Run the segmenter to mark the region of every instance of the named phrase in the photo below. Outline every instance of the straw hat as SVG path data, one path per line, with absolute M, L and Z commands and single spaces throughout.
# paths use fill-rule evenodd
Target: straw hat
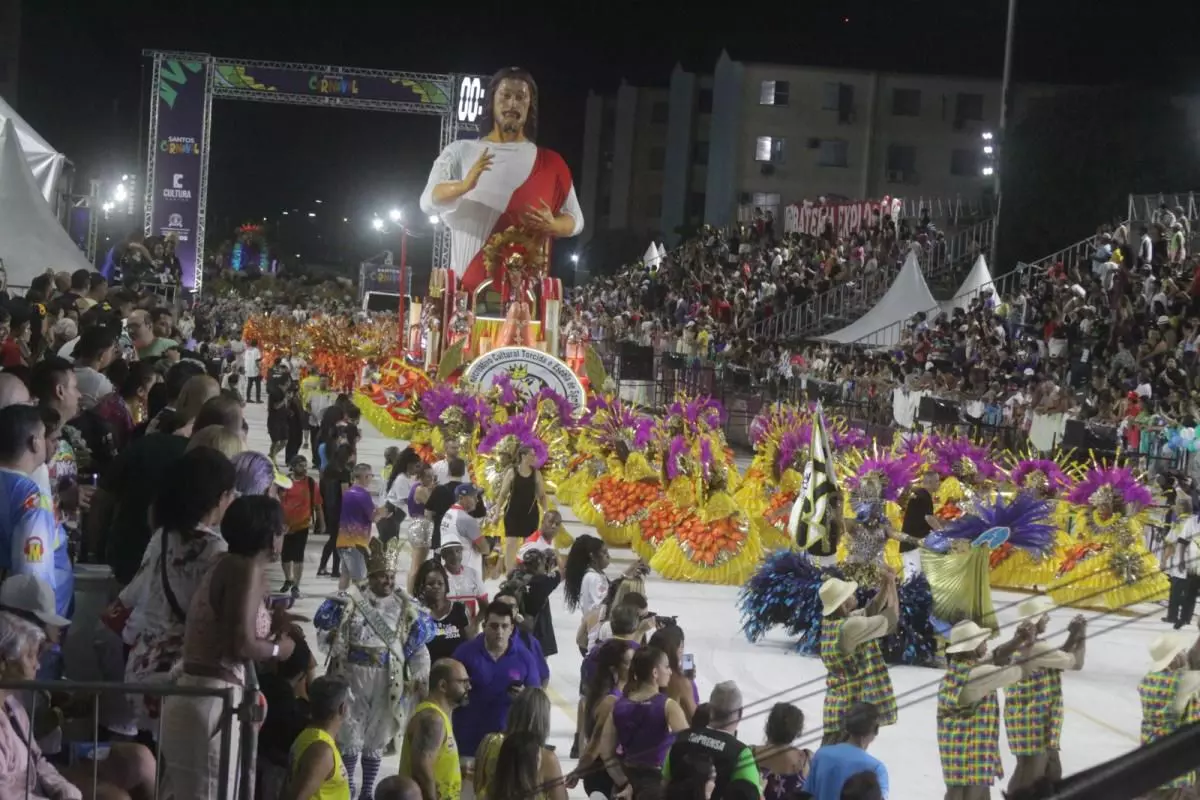
M 1190 648 L 1192 641 L 1190 637 L 1176 633 L 1169 633 L 1161 635 L 1154 640 L 1150 646 L 1151 666 L 1149 671 L 1156 672 L 1166 669 L 1176 657 Z
M 835 578 L 829 578 L 820 586 L 819 597 L 823 605 L 823 616 L 828 616 L 836 612 L 851 597 L 855 594 L 859 585 L 853 581 L 845 581 Z
M 957 623 L 950 631 L 950 642 L 945 651 L 948 654 L 954 654 L 974 651 L 983 643 L 991 637 L 993 632 L 989 629 L 981 627 L 973 621 L 968 620 Z
M 1017 608 L 1018 615 L 1023 621 L 1037 619 L 1053 610 L 1057 607 L 1052 598 L 1046 595 L 1037 595 L 1028 598 L 1020 603 Z

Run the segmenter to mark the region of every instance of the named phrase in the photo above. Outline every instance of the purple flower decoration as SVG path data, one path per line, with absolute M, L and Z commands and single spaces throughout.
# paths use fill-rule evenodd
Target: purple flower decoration
M 1044 477 L 1044 485 L 1039 487 L 1048 490 L 1050 494 L 1056 495 L 1072 486 L 1070 479 L 1054 459 L 1025 459 L 1018 462 L 1010 473 L 1010 479 L 1019 491 L 1028 488 L 1027 483 L 1042 483 Z
M 1153 496 L 1149 489 L 1136 478 L 1129 467 L 1109 466 L 1096 464 L 1089 469 L 1084 478 L 1067 493 L 1067 501 L 1081 505 L 1088 505 L 1095 494 L 1106 487 L 1113 493 L 1115 501 L 1121 501 L 1127 506 L 1145 507 L 1153 504 Z
M 935 454 L 936 458 L 932 466 L 935 471 L 944 478 L 954 477 L 959 478 L 977 475 L 985 480 L 996 478 L 999 469 L 995 465 L 987 448 L 976 444 L 965 438 L 953 438 L 939 441 Z
M 548 387 L 542 387 L 525 405 L 524 412 L 532 412 L 535 416 L 539 414 L 543 403 L 552 404 L 555 409 L 555 413 L 561 426 L 569 428 L 574 427 L 574 408 L 566 398 Z
M 686 439 L 682 436 L 674 436 L 669 443 L 666 457 L 664 462 L 666 477 L 671 480 L 684 475 L 684 461 L 689 458 L 689 448 Z
M 881 492 L 881 500 L 897 501 L 901 493 L 914 479 L 917 471 L 917 463 L 908 457 L 896 457 L 886 452 L 864 459 L 854 474 L 848 477 L 845 482 L 848 488 L 855 492 L 859 491 L 865 481 L 872 477 L 879 481 Z

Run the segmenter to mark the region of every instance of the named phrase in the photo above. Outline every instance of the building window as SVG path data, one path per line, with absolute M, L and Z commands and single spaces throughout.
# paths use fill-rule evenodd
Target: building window
M 831 167 L 848 167 L 848 141 L 838 139 L 824 139 L 819 141 L 818 166 Z
M 822 110 L 848 111 L 853 107 L 854 95 L 854 87 L 848 84 L 829 82 L 824 84 Z
M 651 148 L 649 152 L 649 162 L 648 166 L 650 170 L 659 171 L 664 170 L 665 160 L 665 147 L 656 146 Z
M 698 94 L 698 111 L 702 114 L 711 114 L 713 105 L 713 92 L 711 88 L 701 88 Z
M 952 151 L 950 171 L 953 176 L 974 177 L 980 175 L 979 156 L 979 150 L 974 148 L 956 148 Z
M 761 82 L 760 91 L 760 105 L 766 105 L 787 106 L 789 99 L 789 81 L 765 80 Z
M 752 194 L 752 204 L 757 207 L 777 207 L 780 202 L 780 197 L 779 193 L 770 193 L 756 192 Z
M 652 124 L 665 124 L 668 122 L 669 108 L 668 103 L 664 101 L 657 101 L 652 105 L 651 118 Z
M 692 161 L 693 164 L 699 166 L 707 165 L 709 157 L 709 142 L 698 142 L 694 145 Z
M 755 159 L 760 162 L 782 163 L 784 155 L 784 148 L 785 140 L 781 137 L 761 136 L 756 139 L 756 150 Z
M 647 196 L 646 205 L 646 213 L 649 218 L 657 218 L 661 217 L 662 203 L 662 196 L 658 194 Z
M 904 89 L 898 88 L 893 90 L 892 115 L 897 116 L 919 116 L 921 109 L 921 91 L 916 89 Z
M 889 173 L 894 172 L 910 173 L 915 172 L 916 152 L 916 146 L 892 144 L 888 146 L 886 168 Z
M 958 93 L 956 97 L 955 116 L 956 121 L 983 121 L 984 98 L 982 94 L 974 93 Z

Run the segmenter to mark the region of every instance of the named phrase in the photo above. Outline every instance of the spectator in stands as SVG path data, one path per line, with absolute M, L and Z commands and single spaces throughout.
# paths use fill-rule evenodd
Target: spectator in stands
M 725 791 L 732 781 L 743 780 L 751 782 L 761 795 L 762 787 L 754 751 L 737 739 L 736 732 L 743 713 L 743 702 L 741 692 L 733 681 L 725 681 L 715 686 L 709 700 L 710 718 L 705 728 L 692 728 L 680 734 L 671 747 L 662 772 L 669 782 L 672 774 L 672 764 L 681 764 L 699 755 L 706 756 L 714 765 L 716 772 L 714 797 L 720 800 L 726 796 Z
M 170 350 L 178 347 L 178 343 L 172 339 L 167 338 L 157 332 L 162 327 L 160 317 L 160 325 L 156 328 L 152 320 L 150 313 L 143 310 L 136 310 L 128 318 L 126 327 L 140 359 L 153 359 L 162 357 Z

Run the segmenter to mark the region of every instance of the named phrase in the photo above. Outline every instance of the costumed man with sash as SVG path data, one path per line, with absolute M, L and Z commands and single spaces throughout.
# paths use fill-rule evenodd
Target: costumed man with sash
M 1150 651 L 1152 661 L 1149 673 L 1141 681 L 1138 688 L 1142 709 L 1141 742 L 1144 746 L 1167 736 L 1186 726 L 1200 721 L 1200 671 L 1194 668 L 1200 661 L 1200 639 L 1193 642 L 1184 634 L 1168 633 L 1160 636 L 1151 644 Z M 1146 800 L 1182 800 L 1193 797 L 1198 773 L 1192 771 L 1145 795 Z
M 988 657 L 987 642 L 994 632 L 968 620 L 955 624 L 950 633 L 950 642 L 945 651 L 948 663 L 937 697 L 937 733 L 939 754 L 946 788 L 945 800 L 990 800 L 993 781 L 1004 776 L 999 751 L 999 726 L 1000 714 L 998 691 L 1021 681 L 1031 670 L 1018 666 L 1008 666 L 1017 649 L 1031 647 L 1037 638 L 1033 624 L 1022 623 L 1011 641 L 999 647 Z
M 372 539 L 367 566 L 368 579 L 366 592 L 352 586 L 325 601 L 313 619 L 321 645 L 329 654 L 327 674 L 344 679 L 351 689 L 350 707 L 336 740 L 351 783 L 351 796 L 355 796 L 354 775 L 361 755 L 362 763 L 362 798 L 372 798 L 385 749 L 404 728 L 407 696 L 419 693 L 429 674 L 429 658 L 425 645 L 436 632 L 431 619 L 408 594 L 394 589 L 395 572 L 401 547 L 397 538 L 385 546 L 377 539 Z
M 1056 781 L 1062 779 L 1062 767 L 1059 753 L 1063 719 L 1062 671 L 1082 669 L 1085 656 L 1086 619 L 1077 615 L 1069 624 L 1067 642 L 1059 649 L 1040 638 L 1018 656 L 1027 671 L 1026 676 L 1005 690 L 1004 715 L 1006 738 L 1017 763 L 1008 787 L 1009 793 L 1032 786 L 1044 777 Z M 1040 595 L 1028 599 L 1018 604 L 1018 612 L 1023 621 L 1034 624 L 1037 637 L 1044 636 L 1055 603 L 1048 596 Z

